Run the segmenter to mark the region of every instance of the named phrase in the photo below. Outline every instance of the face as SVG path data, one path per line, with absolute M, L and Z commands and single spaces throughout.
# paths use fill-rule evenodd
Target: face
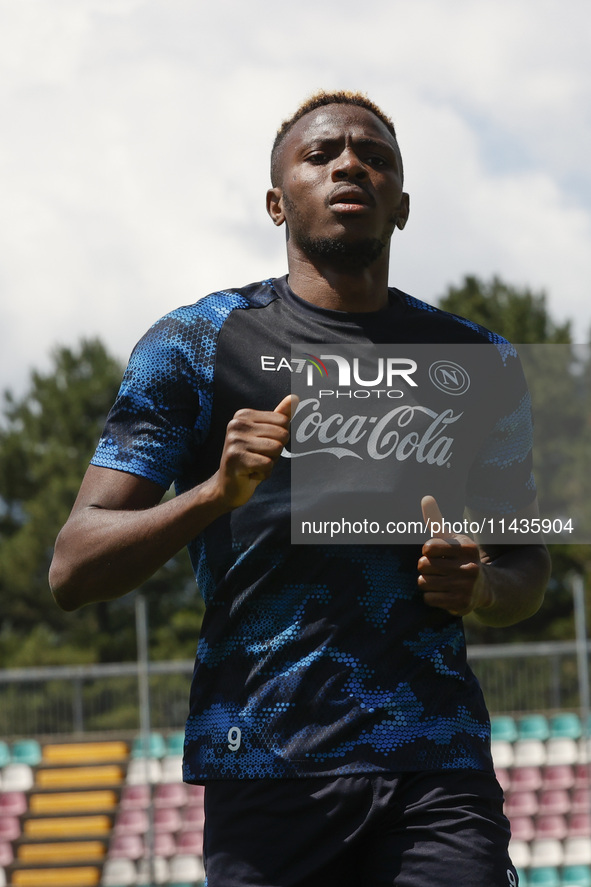
M 267 194 L 267 208 L 276 225 L 286 222 L 288 229 L 288 249 L 300 251 L 308 255 L 322 245 L 322 249 L 347 256 L 364 244 L 363 251 L 368 260 L 380 254 L 388 244 L 395 227 L 403 228 L 408 217 L 409 201 L 402 187 L 402 165 L 397 143 L 385 125 L 371 111 L 352 105 L 334 104 L 317 109 L 301 118 L 284 139 L 279 157 L 279 183 Z

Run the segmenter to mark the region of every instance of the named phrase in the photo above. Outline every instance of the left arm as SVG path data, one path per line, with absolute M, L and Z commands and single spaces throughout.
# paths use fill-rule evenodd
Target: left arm
M 422 555 L 418 562 L 418 585 L 424 594 L 425 604 L 447 610 L 454 615 L 465 616 L 472 611 L 483 624 L 497 627 L 508 626 L 531 616 L 540 608 L 550 573 L 550 559 L 544 544 L 479 546 L 470 537 L 461 535 L 430 538 L 423 546 Z M 423 499 L 423 511 L 426 523 L 443 520 L 433 497 Z

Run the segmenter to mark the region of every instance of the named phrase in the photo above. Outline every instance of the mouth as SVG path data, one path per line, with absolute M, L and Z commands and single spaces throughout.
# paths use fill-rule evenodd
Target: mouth
M 336 189 L 330 196 L 328 200 L 328 204 L 334 211 L 347 213 L 354 212 L 362 212 L 367 210 L 373 206 L 373 201 L 370 195 L 361 188 L 357 187 L 346 186 Z

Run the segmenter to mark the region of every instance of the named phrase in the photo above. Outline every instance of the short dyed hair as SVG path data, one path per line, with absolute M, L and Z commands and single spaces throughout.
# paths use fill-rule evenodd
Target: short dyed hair
M 282 123 L 276 134 L 271 153 L 271 178 L 273 186 L 278 183 L 278 174 L 280 147 L 285 138 L 297 121 L 307 114 L 321 107 L 332 104 L 340 104 L 353 105 L 364 108 L 374 114 L 386 127 L 397 142 L 397 137 L 393 122 L 378 106 L 363 93 L 350 91 L 344 91 L 327 92 L 322 90 L 315 93 L 305 100 L 294 113 Z

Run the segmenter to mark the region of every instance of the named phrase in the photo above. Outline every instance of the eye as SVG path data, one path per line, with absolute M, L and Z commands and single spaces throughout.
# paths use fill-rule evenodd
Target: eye
M 366 159 L 366 163 L 371 166 L 375 168 L 381 168 L 387 166 L 387 162 L 385 158 L 378 155 L 372 155 Z
M 323 165 L 328 162 L 329 158 L 327 154 L 321 151 L 316 151 L 306 157 L 306 162 L 310 163 L 314 165 Z

